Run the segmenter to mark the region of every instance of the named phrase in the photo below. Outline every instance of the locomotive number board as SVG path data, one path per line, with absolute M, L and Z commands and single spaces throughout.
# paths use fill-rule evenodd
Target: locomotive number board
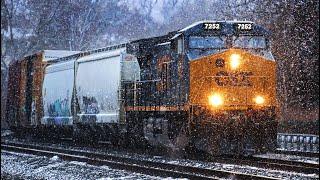
M 253 29 L 253 24 L 251 23 L 236 23 L 234 26 L 235 29 L 239 31 L 249 31 Z
M 235 30 L 238 31 L 249 31 L 253 30 L 253 24 L 251 23 L 236 23 L 233 25 Z M 203 23 L 203 29 L 206 30 L 216 31 L 217 30 L 221 30 L 221 24 L 219 23 Z
M 203 23 L 203 29 L 206 30 L 220 30 L 221 29 L 221 25 L 218 23 Z

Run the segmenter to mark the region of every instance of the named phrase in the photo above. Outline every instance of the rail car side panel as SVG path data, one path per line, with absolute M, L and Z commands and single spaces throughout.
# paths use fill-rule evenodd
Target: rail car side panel
M 19 122 L 19 126 L 26 127 L 24 126 L 29 126 L 30 124 L 28 120 L 30 109 L 28 109 L 32 106 L 29 106 L 30 98 L 30 88 L 29 90 L 30 84 L 31 66 L 30 61 L 26 58 L 24 58 L 21 62 L 21 66 L 20 93 L 19 91 L 20 97 L 18 114 Z
M 6 107 L 6 118 L 8 123 L 11 128 L 15 127 L 19 124 L 18 112 L 20 108 L 19 104 L 21 96 L 20 97 L 20 93 L 21 67 L 21 62 L 17 61 L 14 61 L 16 62 L 10 64 L 9 69 L 8 88 L 8 93 Z
M 72 125 L 73 121 L 71 109 L 72 101 L 73 88 L 74 78 L 74 61 L 70 61 L 63 63 L 56 64 L 46 67 L 46 73 L 44 79 L 42 92 L 43 96 L 44 116 L 41 123 L 47 125 Z
M 43 117 L 43 113 L 42 94 L 42 87 L 45 69 L 45 66 L 47 62 L 43 62 L 43 54 L 40 53 L 34 58 L 33 63 L 33 70 L 32 89 L 32 95 L 31 114 L 31 125 L 36 126 L 40 124 L 41 124 L 41 118 Z
M 121 78 L 120 76 L 121 62 L 122 55 L 121 52 L 122 48 L 117 50 L 114 50 L 90 55 L 84 57 L 77 60 L 78 66 L 76 74 L 76 86 L 77 100 L 79 104 L 79 111 L 77 114 L 81 123 L 85 124 L 90 123 L 90 124 L 101 123 L 118 123 L 119 121 L 120 102 L 119 101 L 119 90 Z

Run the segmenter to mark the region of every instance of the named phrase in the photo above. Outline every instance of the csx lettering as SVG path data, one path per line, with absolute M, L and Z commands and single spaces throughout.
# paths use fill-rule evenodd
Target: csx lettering
M 230 73 L 223 71 L 221 71 L 216 74 L 215 81 L 216 82 L 218 86 L 252 86 L 252 83 L 250 79 L 250 75 L 251 76 L 254 74 L 251 72 L 240 72 Z

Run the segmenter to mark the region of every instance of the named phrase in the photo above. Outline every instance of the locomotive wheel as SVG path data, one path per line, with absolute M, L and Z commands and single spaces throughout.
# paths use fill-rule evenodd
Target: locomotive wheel
M 186 132 L 186 125 L 183 121 L 183 118 L 177 118 L 173 116 L 168 115 L 163 117 L 151 117 L 144 119 L 143 124 L 143 129 L 144 137 L 145 141 L 153 147 L 157 146 L 159 150 L 162 147 L 164 151 L 168 154 L 173 157 L 181 157 L 185 155 L 185 147 L 187 146 L 188 140 Z
M 72 138 L 75 144 L 82 144 L 84 143 L 83 130 L 81 126 L 82 125 L 74 124 L 73 127 L 73 133 Z
M 145 139 L 144 134 L 144 128 L 143 117 L 146 115 L 133 112 L 132 113 L 128 113 L 128 122 L 126 128 L 126 132 L 123 132 L 121 133 L 124 138 L 123 142 L 125 143 L 123 147 L 128 148 L 141 149 L 146 150 L 150 148 L 150 146 L 149 142 Z
M 180 129 L 178 135 L 171 140 L 172 145 L 173 145 L 170 149 L 169 154 L 171 157 L 178 158 L 184 157 L 186 152 L 186 148 L 189 144 L 187 143 L 189 142 L 187 136 L 185 126 L 183 125 Z
M 203 154 L 209 154 L 214 156 L 218 156 L 224 153 L 224 151 L 227 147 L 226 146 L 227 139 L 224 133 L 226 131 L 225 126 L 222 125 L 218 123 L 205 122 L 207 123 L 198 123 L 196 124 L 192 127 L 190 144 L 188 148 L 191 148 L 192 152 L 190 153 L 196 153 L 195 155 L 197 156 L 197 153 Z

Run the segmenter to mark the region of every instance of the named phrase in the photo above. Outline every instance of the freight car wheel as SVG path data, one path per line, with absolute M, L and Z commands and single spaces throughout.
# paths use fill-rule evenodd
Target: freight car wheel
M 21 127 L 13 127 L 11 128 L 14 133 L 14 136 L 18 138 L 22 138 L 25 137 L 26 133 L 26 132 L 25 128 Z
M 81 125 L 75 124 L 73 126 L 73 133 L 72 138 L 74 143 L 77 144 L 82 144 L 84 143 L 84 139 Z

